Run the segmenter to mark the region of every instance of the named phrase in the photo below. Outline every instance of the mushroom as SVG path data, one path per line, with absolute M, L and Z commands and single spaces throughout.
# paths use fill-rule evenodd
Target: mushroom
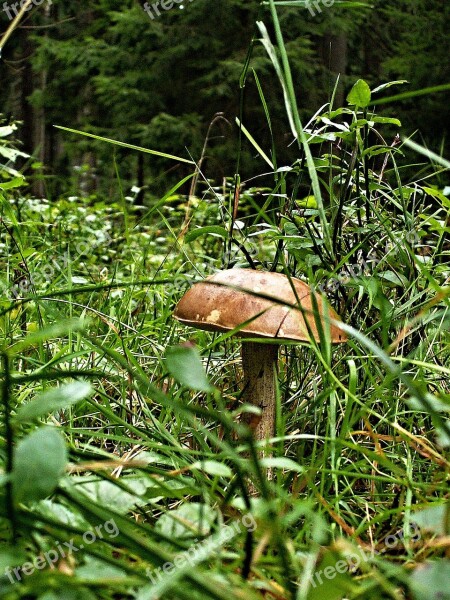
M 313 338 L 319 342 L 318 320 L 325 326 L 326 305 L 320 295 L 316 295 L 319 315 L 315 315 L 312 300 L 313 294 L 308 285 L 298 279 L 278 273 L 237 268 L 217 272 L 202 282 L 194 284 L 179 301 L 174 312 L 174 317 L 183 324 L 204 330 L 225 332 L 239 328 L 237 333 L 242 339 L 242 363 L 244 375 L 244 388 L 242 397 L 245 402 L 262 409 L 261 418 L 255 420 L 254 415 L 247 416 L 247 423 L 253 430 L 256 441 L 264 440 L 275 435 L 276 371 L 279 343 L 287 340 L 297 342 L 310 342 L 309 330 Z M 332 343 L 346 342 L 347 336 L 338 326 L 340 319 L 332 308 L 328 308 L 330 334 Z M 274 341 L 264 343 L 244 338 L 260 338 Z

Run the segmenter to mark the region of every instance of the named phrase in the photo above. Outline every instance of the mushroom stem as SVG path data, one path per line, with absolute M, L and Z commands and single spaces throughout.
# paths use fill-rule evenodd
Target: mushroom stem
M 244 402 L 258 407 L 262 410 L 261 418 L 251 414 L 246 417 L 246 422 L 253 431 L 255 440 L 260 441 L 274 436 L 275 428 L 276 375 L 276 368 L 278 356 L 278 345 L 244 341 L 242 345 L 242 362 L 244 374 L 244 388 L 242 398 Z

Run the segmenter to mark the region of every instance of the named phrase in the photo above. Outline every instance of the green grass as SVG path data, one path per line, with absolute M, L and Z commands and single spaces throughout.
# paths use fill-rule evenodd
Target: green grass
M 447 175 L 443 162 L 420 164 L 416 181 L 403 181 L 405 147 L 391 144 L 398 123 L 375 116 L 359 82 L 355 89 L 362 104 L 325 112 L 304 128 L 300 121 L 274 2 L 270 2 L 276 33 L 275 47 L 267 36 L 264 43 L 282 61 L 276 66 L 298 142 L 289 168 L 275 173 L 272 188 L 240 188 L 237 222 L 232 216 L 234 183 L 220 187 L 200 179 L 197 196 L 189 202 L 174 189 L 142 216 L 125 197 L 110 205 L 95 197 L 62 198 L 50 204 L 1 187 L 1 265 L 0 336 L 2 352 L 2 472 L 0 597 L 5 598 L 60 598 L 313 599 L 448 598 L 448 461 L 450 392 L 448 199 L 442 192 Z M 188 330 L 171 318 L 175 304 L 190 284 L 225 266 L 248 266 L 250 260 L 261 267 L 286 272 L 324 290 L 348 327 L 349 343 L 332 349 L 328 341 L 311 347 L 286 345 L 280 353 L 277 436 L 270 441 L 272 457 L 261 461 L 246 428 L 239 423 L 242 374 L 238 341 L 231 336 Z M 167 350 L 185 341 L 194 341 L 201 356 L 186 348 L 186 366 L 172 370 Z M 199 374 L 192 390 L 182 384 L 188 368 Z M 191 219 L 187 233 L 180 234 L 188 210 Z M 275 148 L 261 150 L 277 164 Z M 41 558 L 41 567 L 24 567 L 24 563 Z M 271 466 L 275 477 L 268 482 L 264 469 Z M 200 365 L 214 389 L 207 390 Z M 6 570 L 20 566 L 20 579 Z M 247 137 L 252 137 L 251 125 L 243 123 Z M 354 569 L 341 562 L 353 557 Z M 249 482 L 259 495 L 249 495 Z

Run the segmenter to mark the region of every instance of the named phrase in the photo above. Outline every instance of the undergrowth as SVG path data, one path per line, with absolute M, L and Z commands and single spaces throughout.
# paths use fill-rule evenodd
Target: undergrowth
M 38 200 L 19 191 L 25 181 L 12 166 L 19 155 L 10 139 L 15 126 L 0 127 L 2 154 L 8 161 L 1 168 L 1 290 L 0 309 L 2 421 L 0 592 L 1 598 L 152 598 L 221 599 L 448 598 L 449 553 L 448 470 L 450 375 L 449 315 L 448 166 L 444 159 L 417 164 L 414 181 L 404 181 L 406 147 L 399 136 L 400 122 L 375 113 L 371 105 L 391 84 L 372 90 L 360 79 L 351 90 L 346 107 L 323 106 L 304 127 L 301 122 L 275 5 L 270 2 L 274 40 L 261 22 L 258 31 L 284 90 L 293 143 L 291 165 L 277 165 L 276 148 L 262 149 L 241 116 L 240 127 L 272 174 L 273 185 L 263 187 L 235 176 L 218 186 L 196 170 L 196 196 L 182 196 L 182 182 L 151 207 L 137 207 L 132 194 L 109 204 L 94 196 Z M 188 287 L 216 270 L 235 266 L 276 270 L 304 280 L 325 294 L 344 322 L 350 341 L 334 349 L 326 338 L 322 344 L 285 345 L 280 354 L 276 433 L 262 460 L 240 418 L 243 409 L 239 341 L 231 336 L 188 330 L 172 319 L 173 307 Z M 270 128 L 270 111 L 256 73 L 246 68 L 240 81 L 255 77 Z M 264 474 L 269 466 L 275 474 L 271 481 Z

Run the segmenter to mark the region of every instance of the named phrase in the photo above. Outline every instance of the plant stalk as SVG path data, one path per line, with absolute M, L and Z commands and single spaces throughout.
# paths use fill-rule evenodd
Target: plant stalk
M 265 344 L 256 342 L 244 341 L 242 345 L 242 362 L 244 374 L 244 388 L 242 398 L 244 402 L 260 408 L 262 412 L 261 417 L 251 414 L 247 416 L 246 422 L 252 430 L 255 441 L 262 441 L 273 436 L 275 432 L 276 386 L 276 369 L 278 357 L 278 344 Z
M 4 414 L 5 439 L 6 445 L 6 462 L 5 469 L 7 477 L 11 477 L 13 470 L 13 445 L 14 441 L 13 430 L 11 423 L 11 418 L 10 391 L 11 387 L 10 364 L 10 358 L 7 352 L 3 352 L 2 355 L 4 371 L 4 379 L 1 388 L 1 398 Z M 5 486 L 5 497 L 6 511 L 11 524 L 12 532 L 12 538 L 13 544 L 17 539 L 17 523 L 14 505 L 12 481 L 9 478 Z

